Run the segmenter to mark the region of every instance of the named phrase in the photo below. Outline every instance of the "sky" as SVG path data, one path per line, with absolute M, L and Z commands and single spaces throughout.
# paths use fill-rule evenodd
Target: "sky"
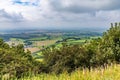
M 90 28 L 107 28 L 109 27 L 111 22 L 119 22 L 120 20 L 120 1 L 118 0 L 0 0 L 0 28 L 1 30 L 18 29 L 50 29 L 63 29 L 61 28 L 71 29 Z

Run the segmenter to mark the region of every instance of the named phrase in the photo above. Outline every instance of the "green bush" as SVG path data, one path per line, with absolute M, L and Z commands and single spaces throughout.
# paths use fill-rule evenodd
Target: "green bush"
M 44 61 L 43 59 L 45 66 L 45 68 L 46 66 L 48 70 L 46 71 L 50 72 L 61 73 L 65 71 L 70 72 L 74 71 L 76 68 L 81 67 L 90 67 L 90 66 L 89 62 L 91 58 L 88 53 L 86 49 L 85 48 L 78 45 L 70 45 L 72 46 L 64 44 L 63 45 L 62 47 L 58 49 L 54 47 L 46 49 L 47 50 L 43 51 L 44 55 Z
M 21 45 L 14 46 L 10 46 L 7 44 L 1 39 L 0 40 L 0 74 L 4 75 L 8 74 L 13 77 L 15 76 L 19 78 L 24 74 L 25 74 L 30 71 L 34 72 L 34 73 L 38 71 L 38 68 L 37 68 L 39 65 L 33 58 L 31 55 L 31 52 L 29 51 L 25 52 L 24 50 L 24 46 L 20 44 Z
M 49 48 L 43 51 L 44 56 L 44 60 L 43 61 L 45 66 L 44 71 L 50 72 L 61 73 L 65 71 L 70 72 L 74 71 L 77 68 L 88 68 L 101 66 L 105 67 L 107 64 L 111 64 L 111 63 L 115 62 L 119 63 L 120 61 L 120 25 L 115 24 L 115 27 L 111 26 L 111 28 L 104 33 L 102 38 L 95 39 L 88 42 L 82 45 L 71 45 L 63 44 L 61 48 L 54 48 L 56 47 Z

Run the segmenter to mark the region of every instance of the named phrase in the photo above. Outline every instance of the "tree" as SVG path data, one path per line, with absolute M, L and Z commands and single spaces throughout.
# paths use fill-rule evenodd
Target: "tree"
M 88 68 L 90 67 L 89 60 L 91 59 L 90 55 L 85 48 L 79 45 L 71 45 L 63 44 L 61 48 L 58 48 L 60 49 L 54 47 L 46 49 L 47 50 L 43 51 L 44 55 L 44 61 L 43 59 L 46 68 L 49 69 L 46 71 L 50 72 L 54 72 L 58 74 L 64 72 L 64 71 L 71 72 L 75 70 L 77 68 L 84 68 L 82 67 L 86 68 L 84 67 Z
M 104 33 L 102 41 L 102 44 L 105 44 L 103 45 L 105 50 L 106 50 L 105 53 L 106 55 L 105 56 L 109 58 L 118 62 L 120 62 L 120 24 L 119 26 L 116 22 L 114 26 L 111 26 L 111 27 L 108 31 Z
M 7 74 L 12 75 L 13 77 L 15 76 L 19 78 L 26 73 L 28 73 L 30 71 L 36 73 L 38 71 L 39 67 L 39 63 L 36 62 L 33 58 L 30 51 L 25 52 L 24 47 L 24 46 L 20 44 L 16 46 L 13 46 L 11 47 L 7 44 L 1 39 L 0 42 L 1 46 L 0 44 L 0 74 L 4 75 Z

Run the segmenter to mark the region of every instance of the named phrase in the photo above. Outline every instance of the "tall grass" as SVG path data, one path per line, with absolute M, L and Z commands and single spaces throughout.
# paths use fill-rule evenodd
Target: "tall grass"
M 70 74 L 69 74 L 65 72 L 59 75 L 51 74 L 41 74 L 34 76 L 30 76 L 19 79 L 22 80 L 120 80 L 120 65 L 113 65 L 111 66 L 110 66 L 106 69 L 100 68 L 92 69 L 89 71 L 88 69 L 80 70 L 79 69 Z

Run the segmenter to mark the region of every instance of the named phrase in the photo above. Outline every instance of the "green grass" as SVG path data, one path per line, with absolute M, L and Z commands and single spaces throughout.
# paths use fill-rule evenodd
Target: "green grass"
M 25 40 L 17 38 L 10 38 L 9 43 L 8 41 L 9 45 L 13 45 L 11 44 L 13 43 L 17 45 L 20 44 L 24 44 L 24 42 Z
M 65 43 L 70 44 L 78 44 L 83 43 L 87 40 L 86 39 L 76 40 L 72 39 L 70 40 L 69 40 Z M 52 47 L 50 46 L 53 45 L 57 48 L 58 48 L 62 47 L 62 43 L 57 43 L 59 44 L 52 44 L 44 46 L 44 48 L 48 47 Z M 34 54 L 38 54 L 35 56 L 43 56 L 41 51 L 38 52 Z
M 37 38 L 32 38 L 28 40 L 33 41 L 39 41 L 44 40 L 42 41 L 47 40 L 47 37 L 39 37 Z
M 102 36 L 93 36 L 89 38 L 93 39 L 102 38 L 100 37 Z
M 41 74 L 34 76 L 30 77 L 29 75 L 29 77 L 25 77 L 19 80 L 120 80 L 120 65 L 112 65 L 114 66 L 110 66 L 106 69 L 100 68 L 95 69 L 91 69 L 91 71 L 90 71 L 87 69 L 81 70 L 77 70 L 74 72 L 70 74 L 69 74 L 65 72 L 64 73 L 60 75 L 50 74 Z
M 77 40 L 69 41 L 66 43 L 82 43 L 86 41 L 85 39 L 81 40 Z
M 10 38 L 10 40 L 17 41 L 25 41 L 23 39 L 17 38 Z

